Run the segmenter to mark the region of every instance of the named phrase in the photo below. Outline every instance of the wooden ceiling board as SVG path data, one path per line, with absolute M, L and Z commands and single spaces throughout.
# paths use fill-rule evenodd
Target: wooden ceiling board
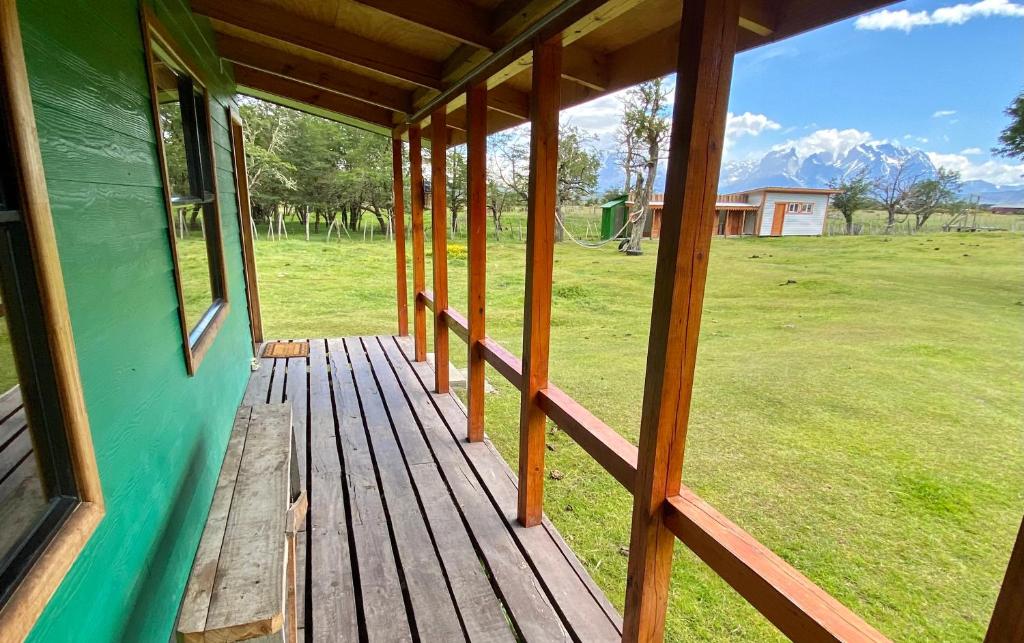
M 254 43 L 271 51 L 280 51 L 289 56 L 298 57 L 308 60 L 315 65 L 322 65 L 336 69 L 340 73 L 352 74 L 356 78 L 364 77 L 377 82 L 385 83 L 403 91 L 411 91 L 419 86 L 414 83 L 410 82 L 329 56 L 316 51 L 265 36 L 257 32 L 251 31 L 212 19 L 212 25 L 217 33 L 229 38 L 239 39 Z
M 459 43 L 430 29 L 416 25 L 396 17 L 390 16 L 376 9 L 361 4 L 353 0 L 338 0 L 339 10 L 333 26 L 378 42 L 386 43 L 404 51 L 436 61 L 440 64 L 455 51 Z

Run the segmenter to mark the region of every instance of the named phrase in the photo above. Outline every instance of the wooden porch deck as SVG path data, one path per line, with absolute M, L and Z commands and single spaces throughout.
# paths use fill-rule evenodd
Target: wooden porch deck
M 248 385 L 244 404 L 291 401 L 301 474 L 310 502 L 308 521 L 299 538 L 299 626 L 302 640 L 437 641 L 620 641 L 621 618 L 549 521 L 527 530 L 516 523 L 517 478 L 489 442 L 469 443 L 466 439 L 466 412 L 453 395 L 432 393 L 433 372 L 425 363 L 412 362 L 412 340 L 387 336 L 310 340 L 309 358 L 264 359 Z

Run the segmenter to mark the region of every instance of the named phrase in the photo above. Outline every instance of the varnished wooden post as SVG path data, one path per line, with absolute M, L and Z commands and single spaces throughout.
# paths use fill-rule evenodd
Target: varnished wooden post
M 431 179 L 432 201 L 432 242 L 434 313 L 434 357 L 435 388 L 438 393 L 446 393 L 449 389 L 449 329 L 443 317 L 448 306 L 446 194 L 447 177 L 446 168 L 447 135 L 446 126 L 446 106 L 441 106 L 431 114 Z
M 526 257 L 526 273 L 522 363 L 523 371 L 520 424 L 518 519 L 524 526 L 535 526 L 541 522 L 543 511 L 543 495 L 546 416 L 539 403 L 538 392 L 548 385 L 548 368 L 553 262 L 554 225 L 557 180 L 560 83 L 562 50 L 561 36 L 534 45 L 530 107 L 531 128 Z
M 1022 522 L 1009 562 L 985 639 L 985 643 L 1006 643 L 1024 641 L 1024 522 Z
M 408 301 L 406 263 L 404 197 L 403 174 L 403 144 L 400 136 L 394 135 L 392 139 L 393 171 L 393 197 L 394 201 L 393 214 L 393 230 L 396 249 L 396 286 L 398 329 L 399 336 L 408 336 Z
M 467 93 L 468 221 L 468 363 L 467 386 L 468 409 L 467 437 L 470 442 L 482 441 L 484 436 L 484 403 L 485 363 L 480 343 L 486 335 L 485 324 L 486 256 L 487 221 L 486 184 L 487 89 L 484 83 L 470 87 Z
M 419 126 L 414 125 L 409 128 L 408 134 L 409 138 L 412 242 L 413 270 L 414 320 L 414 361 L 426 361 L 426 307 L 419 294 L 425 290 L 425 239 L 423 213 L 424 195 L 422 167 L 421 135 Z
M 674 107 L 661 234 L 657 262 L 640 432 L 638 467 L 636 475 L 623 636 L 624 641 L 661 641 L 663 636 L 675 536 L 664 526 L 664 500 L 679 493 L 698 337 L 720 166 L 733 59 L 736 45 L 739 0 L 686 0 L 683 6 Z

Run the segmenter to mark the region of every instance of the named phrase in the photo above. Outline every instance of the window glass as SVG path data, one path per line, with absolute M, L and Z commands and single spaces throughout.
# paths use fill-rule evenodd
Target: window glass
M 203 88 L 158 48 L 154 48 L 155 58 L 153 66 L 154 82 L 156 87 L 159 124 L 172 211 L 171 221 L 175 238 L 177 267 L 186 328 L 190 334 L 190 344 L 194 344 L 203 331 L 214 304 L 223 298 L 223 288 L 220 282 L 220 249 L 208 126 L 207 100 Z
M 39 301 L 31 246 L 20 209 L 19 187 L 16 182 L 15 163 L 7 132 L 4 106 L 0 98 L 0 478 L 0 604 L 7 598 L 78 501 L 75 481 L 68 454 L 68 445 L 47 342 L 45 321 Z

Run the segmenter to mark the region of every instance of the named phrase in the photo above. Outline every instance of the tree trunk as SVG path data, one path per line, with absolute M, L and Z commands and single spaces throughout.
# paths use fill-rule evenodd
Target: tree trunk
M 853 221 L 853 213 L 847 214 L 843 212 L 846 223 L 846 235 L 852 235 L 853 233 L 854 222 Z
M 564 231 L 563 227 L 565 221 L 561 203 L 557 203 L 556 206 L 556 212 L 555 239 L 556 242 L 562 242 L 563 240 Z
M 653 194 L 653 188 L 656 177 L 657 163 L 659 152 L 659 145 L 657 140 L 652 140 L 649 147 L 648 158 L 646 165 L 646 177 L 638 187 L 637 194 L 637 208 L 640 212 L 638 218 L 632 225 L 629 241 L 625 249 L 627 255 L 642 255 L 641 243 L 648 213 L 648 205 Z

